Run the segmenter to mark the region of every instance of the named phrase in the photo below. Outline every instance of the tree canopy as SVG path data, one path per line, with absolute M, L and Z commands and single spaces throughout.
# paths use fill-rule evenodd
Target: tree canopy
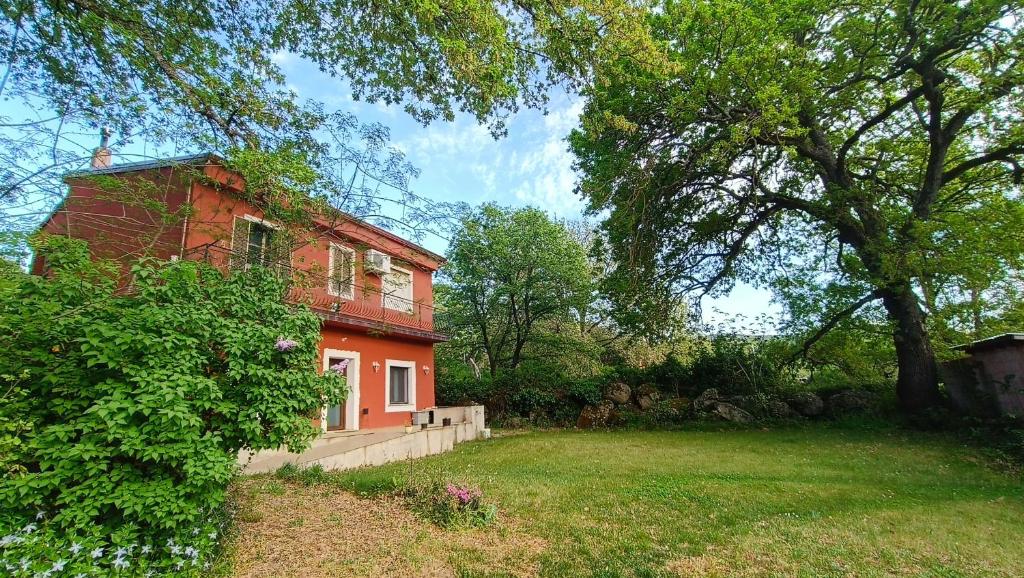
M 492 376 L 500 369 L 515 369 L 523 359 L 524 349 L 536 335 L 542 324 L 555 320 L 572 322 L 585 312 L 592 298 L 593 281 L 583 248 L 565 228 L 537 209 L 507 209 L 492 205 L 486 205 L 464 217 L 451 243 L 448 262 L 442 271 L 442 300 L 455 325 L 465 328 L 471 349 L 484 353 Z
M 878 301 L 891 321 L 899 368 L 897 390 L 905 408 L 916 410 L 938 403 L 937 368 L 922 302 L 940 283 L 945 290 L 1021 268 L 1021 190 L 1024 113 L 1021 8 L 1017 3 L 982 0 L 953 3 L 931 0 L 895 4 L 873 0 L 837 3 L 814 0 L 757 1 L 668 2 L 648 15 L 649 32 L 668 60 L 660 64 L 624 56 L 599 63 L 588 97 L 582 128 L 570 137 L 583 177 L 580 187 L 594 211 L 611 211 L 606 226 L 618 261 L 631 264 L 637 289 L 667 281 L 677 295 L 721 291 L 740 278 L 793 290 L 799 285 L 813 289 L 819 328 L 812 339 L 867 305 Z

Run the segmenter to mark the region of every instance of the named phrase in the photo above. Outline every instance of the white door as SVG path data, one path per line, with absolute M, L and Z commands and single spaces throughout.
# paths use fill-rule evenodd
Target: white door
M 360 352 L 325 349 L 323 355 L 323 371 L 333 371 L 340 361 L 347 360 L 349 364 L 343 370 L 349 390 L 344 406 L 339 405 L 323 408 L 321 422 L 323 431 L 352 431 L 359 430 L 360 406 L 359 380 L 360 362 Z

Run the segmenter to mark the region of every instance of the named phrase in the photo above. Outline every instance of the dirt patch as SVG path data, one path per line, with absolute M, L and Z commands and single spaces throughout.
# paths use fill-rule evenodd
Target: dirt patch
M 444 577 L 467 573 L 500 573 L 515 576 L 533 576 L 538 572 L 538 557 L 547 545 L 543 541 L 521 532 L 512 520 L 501 519 L 495 527 L 472 530 L 444 530 L 414 515 L 399 500 L 389 497 L 365 499 L 329 486 L 302 486 L 264 477 L 242 479 L 232 488 L 240 508 L 237 518 L 237 533 L 227 550 L 228 564 L 238 578 L 287 577 L 321 578 L 347 576 L 419 576 Z

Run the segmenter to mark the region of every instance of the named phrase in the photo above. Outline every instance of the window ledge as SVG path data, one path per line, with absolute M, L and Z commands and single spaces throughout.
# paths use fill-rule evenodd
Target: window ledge
M 385 408 L 385 413 L 411 412 L 416 411 L 415 405 L 411 404 L 405 404 L 397 405 L 387 404 Z

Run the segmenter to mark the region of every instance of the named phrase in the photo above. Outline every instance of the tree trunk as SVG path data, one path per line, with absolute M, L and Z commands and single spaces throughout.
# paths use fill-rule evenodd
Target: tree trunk
M 894 339 L 898 365 L 897 394 L 901 407 L 906 411 L 915 413 L 940 404 L 941 398 L 938 387 L 938 370 L 936 360 L 924 322 L 924 318 L 916 297 L 908 283 L 904 286 L 884 291 L 883 302 L 890 318 L 895 322 Z

